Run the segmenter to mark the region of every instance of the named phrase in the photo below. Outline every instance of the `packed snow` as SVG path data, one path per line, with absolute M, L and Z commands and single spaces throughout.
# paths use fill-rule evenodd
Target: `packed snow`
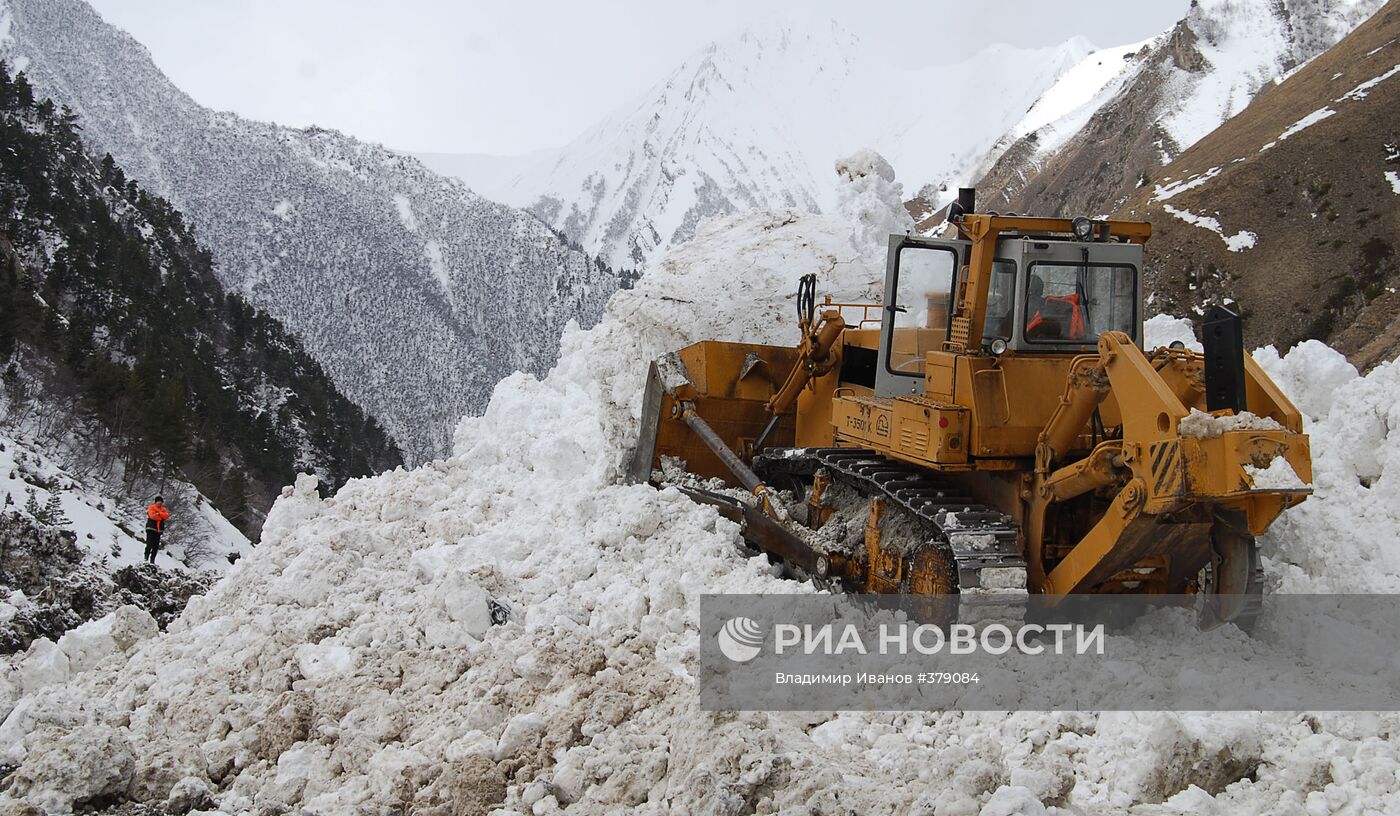
M 39 642 L 0 678 L 1 745 L 16 769 L 0 803 L 62 813 L 90 802 L 129 798 L 174 812 L 341 814 L 345 813 L 760 812 L 1002 814 L 1394 812 L 1399 807 L 1400 717 L 1392 713 L 702 712 L 696 690 L 699 595 L 711 592 L 811 593 L 812 587 L 777 578 L 767 560 L 741 554 L 736 526 L 673 490 L 623 483 L 624 463 L 636 433 L 647 359 L 705 337 L 793 343 L 792 291 L 799 274 L 817 272 L 822 287 L 845 300 L 877 295 L 883 257 L 855 244 L 848 218 L 778 210 L 707 221 L 693 241 L 672 250 L 631 289 L 616 293 L 597 328 L 566 331 L 559 362 L 544 379 L 518 373 L 498 384 L 486 414 L 460 422 L 453 457 L 349 483 L 323 500 L 311 476 L 286 489 L 269 514 L 261 545 L 159 637 L 134 613 L 120 611 L 61 644 Z M 1363 378 L 1328 348 L 1304 345 L 1286 355 L 1263 349 L 1256 357 L 1309 412 L 1317 493 L 1278 522 L 1262 544 L 1272 590 L 1400 591 L 1400 399 L 1400 365 L 1384 364 Z M 865 194 L 847 195 L 852 213 L 879 205 L 879 165 L 869 161 Z M 1182 323 L 1160 317 L 1149 322 L 1150 344 L 1183 333 Z M 508 608 L 509 621 L 491 625 L 492 603 Z

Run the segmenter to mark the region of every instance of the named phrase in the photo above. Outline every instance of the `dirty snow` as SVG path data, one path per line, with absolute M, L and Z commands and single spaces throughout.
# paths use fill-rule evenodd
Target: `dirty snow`
M 734 525 L 675 491 L 621 483 L 648 359 L 700 338 L 794 342 L 791 292 L 800 273 L 816 272 L 822 289 L 847 299 L 877 293 L 883 258 L 856 250 L 847 221 L 777 210 L 707 222 L 628 290 L 615 294 L 599 327 L 565 332 L 559 363 L 543 381 L 519 373 L 499 383 L 486 414 L 460 423 L 452 458 L 349 483 L 322 500 L 311 476 L 288 488 L 269 514 L 261 544 L 162 635 L 122 647 L 95 636 L 74 660 L 55 645 L 37 647 L 0 677 L 4 741 L 17 768 L 0 808 L 22 801 L 55 813 L 104 797 L 127 797 L 174 810 L 198 803 L 211 814 L 341 813 L 762 812 L 993 814 L 1107 814 L 1396 812 L 1400 717 L 1395 714 L 991 712 L 704 713 L 697 709 L 698 596 L 706 592 L 811 592 L 810 586 L 777 579 L 767 560 L 741 554 Z M 1317 494 L 1282 519 L 1262 542 L 1274 589 L 1400 591 L 1400 508 L 1400 366 L 1388 364 L 1334 386 L 1332 402 L 1308 394 Z M 1314 366 L 1342 371 L 1316 349 L 1302 347 L 1266 365 L 1306 392 Z M 489 597 L 512 607 L 506 625 L 483 626 L 482 602 Z M 1150 327 L 1160 337 L 1181 328 L 1161 318 Z
M 1237 414 L 1217 416 L 1192 408 L 1187 416 L 1181 419 L 1178 426 L 1179 432 L 1184 437 L 1207 439 L 1217 438 L 1226 432 L 1244 430 L 1285 430 L 1281 424 L 1271 418 L 1258 416 L 1246 410 Z

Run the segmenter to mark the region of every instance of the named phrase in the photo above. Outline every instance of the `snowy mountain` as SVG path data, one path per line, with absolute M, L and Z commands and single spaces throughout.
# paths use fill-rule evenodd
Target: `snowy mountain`
M 617 284 L 615 276 L 566 243 L 532 215 L 483 199 L 456 181 L 439 177 L 413 159 L 319 128 L 296 130 L 203 109 L 168 81 L 141 45 L 105 22 L 81 0 L 0 0 L 0 56 L 26 73 L 38 91 L 80 115 L 86 140 L 97 153 L 108 152 L 144 187 L 165 196 L 187 216 L 214 255 L 220 281 L 290 327 L 345 392 L 379 419 L 412 460 L 444 453 L 452 425 L 464 413 L 482 409 L 494 383 L 517 368 L 542 373 L 555 360 L 559 332 L 570 319 L 591 325 Z
M 827 212 L 834 205 L 829 181 L 835 159 L 869 146 L 885 156 L 911 188 L 964 184 L 997 138 L 1010 129 L 1059 77 L 1095 51 L 1088 41 L 1077 37 L 1055 47 L 1029 51 L 996 44 L 958 64 L 918 70 L 899 69 L 835 22 L 750 32 L 706 47 L 637 99 L 612 113 L 563 148 L 520 157 L 422 155 L 431 168 L 459 176 L 481 192 L 518 206 L 526 206 L 573 241 L 598 254 L 615 268 L 641 268 L 667 247 L 691 238 L 702 218 L 766 207 L 795 207 L 810 212 Z
M 1182 20 L 1158 38 L 1119 50 L 1134 56 L 1121 62 L 1091 58 L 1065 74 L 1031 111 L 1002 137 L 978 173 L 981 202 L 989 208 L 1049 215 L 1099 214 L 1114 211 L 1163 166 L 1259 98 L 1264 101 L 1273 87 L 1335 44 L 1380 8 L 1384 0 L 1196 0 Z

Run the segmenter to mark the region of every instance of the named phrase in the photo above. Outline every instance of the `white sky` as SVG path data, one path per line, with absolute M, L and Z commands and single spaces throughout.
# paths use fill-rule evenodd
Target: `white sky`
M 955 61 L 992 41 L 1037 48 L 1081 34 L 1100 46 L 1126 44 L 1158 34 L 1184 15 L 1190 0 L 1072 0 L 1060 3 L 1010 0 L 995 3 L 942 0 L 710 0 L 684 3 L 665 0 L 512 0 L 508 2 L 424 0 L 89 0 L 106 20 L 126 30 L 151 50 L 156 63 L 176 84 L 206 106 L 293 126 L 321 125 L 404 150 L 517 154 L 564 144 L 610 110 L 646 90 L 697 48 L 743 29 L 801 17 L 832 18 L 903 65 L 914 67 Z

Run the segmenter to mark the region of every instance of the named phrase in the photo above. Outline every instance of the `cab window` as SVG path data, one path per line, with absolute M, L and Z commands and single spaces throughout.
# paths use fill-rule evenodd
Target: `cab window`
M 1056 343 L 1093 343 L 1104 331 L 1118 331 L 1133 335 L 1136 321 L 1137 296 L 1135 288 L 1136 270 L 1130 265 L 1109 265 L 1037 262 L 1031 265 L 1027 278 L 1024 335 L 1029 342 Z
M 886 341 L 888 345 L 887 368 L 893 374 L 923 377 L 927 352 L 940 349 L 947 336 L 956 258 L 953 250 L 940 247 L 911 246 L 900 248 L 895 283 L 895 296 Z

